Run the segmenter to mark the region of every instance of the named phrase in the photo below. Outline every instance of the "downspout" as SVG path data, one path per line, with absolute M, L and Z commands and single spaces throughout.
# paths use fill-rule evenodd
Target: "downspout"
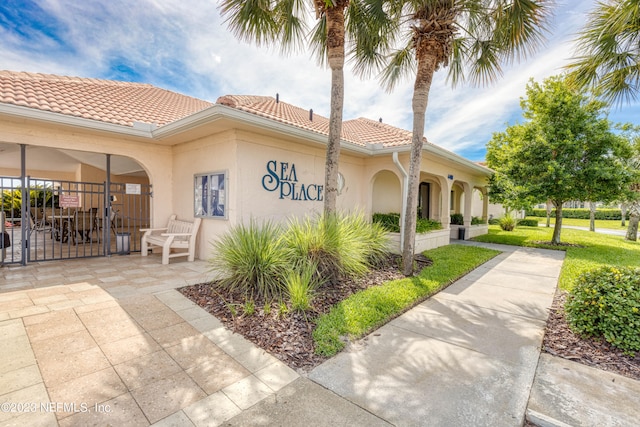
M 404 246 L 404 238 L 405 216 L 406 211 L 408 190 L 409 180 L 409 176 L 399 161 L 398 156 L 398 152 L 392 152 L 392 158 L 394 163 L 403 176 L 402 209 L 400 215 L 400 250 L 402 254 Z

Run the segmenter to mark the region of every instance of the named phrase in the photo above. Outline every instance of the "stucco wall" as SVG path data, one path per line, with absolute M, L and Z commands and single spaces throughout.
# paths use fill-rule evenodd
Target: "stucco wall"
M 76 150 L 107 154 L 127 156 L 137 161 L 146 171 L 154 188 L 154 196 L 152 202 L 152 226 L 159 224 L 165 224 L 173 209 L 172 190 L 172 152 L 171 147 L 153 143 L 145 139 L 102 131 L 97 131 L 57 124 L 50 124 L 23 119 L 7 119 L 3 118 L 0 122 L 0 133 L 4 142 L 35 146 Z M 76 177 L 75 171 L 72 180 Z

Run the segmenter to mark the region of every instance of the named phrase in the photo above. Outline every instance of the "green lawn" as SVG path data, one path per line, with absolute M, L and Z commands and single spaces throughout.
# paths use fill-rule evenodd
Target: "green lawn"
M 561 242 L 579 245 L 579 247 L 556 247 L 539 242 L 550 242 L 554 227 L 519 227 L 511 232 L 502 231 L 498 226 L 489 226 L 489 234 L 473 238 L 477 241 L 507 244 L 521 246 L 566 250 L 566 256 L 559 281 L 560 289 L 570 290 L 578 276 L 585 271 L 605 265 L 640 267 L 640 242 L 625 241 L 623 236 L 614 236 L 573 229 L 563 229 L 561 233 Z
M 416 277 L 397 280 L 356 293 L 333 307 L 330 312 L 317 319 L 317 326 L 313 334 L 317 353 L 330 356 L 340 351 L 345 345 L 341 337 L 358 338 L 387 322 L 399 314 L 437 292 L 470 271 L 497 255 L 498 251 L 478 247 L 455 245 L 450 245 L 425 252 L 426 256 L 433 260 L 433 265 L 426 268 Z
M 607 229 L 622 230 L 626 231 L 627 227 L 621 225 L 621 220 L 595 220 L 595 226 L 596 230 L 600 228 Z M 563 218 L 562 223 L 563 225 L 589 227 L 590 225 L 590 220 L 586 219 Z M 540 226 L 546 226 L 546 217 L 539 217 L 527 216 L 526 219 L 534 219 L 538 220 Z M 555 225 L 555 218 L 551 216 L 551 226 Z M 627 226 L 629 221 L 626 221 Z

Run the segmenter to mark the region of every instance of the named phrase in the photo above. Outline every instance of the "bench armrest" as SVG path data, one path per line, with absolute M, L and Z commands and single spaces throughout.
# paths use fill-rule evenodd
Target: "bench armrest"
M 162 228 L 141 228 L 140 231 L 143 232 L 144 232 L 163 231 L 169 229 L 166 227 Z
M 161 233 L 161 236 L 165 237 L 176 236 L 174 237 L 183 236 L 191 236 L 194 234 L 192 233 Z

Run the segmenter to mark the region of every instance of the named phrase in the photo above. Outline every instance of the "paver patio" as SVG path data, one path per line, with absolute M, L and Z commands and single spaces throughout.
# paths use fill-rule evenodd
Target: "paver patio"
M 226 330 L 218 320 L 179 293 L 176 288 L 209 280 L 206 262 L 176 262 L 162 267 L 159 257 L 144 258 L 132 255 L 121 257 L 82 259 L 33 264 L 25 267 L 5 266 L 0 269 L 0 377 L 0 425 L 151 425 L 217 425 L 275 393 L 298 377 L 296 372 L 241 337 Z

